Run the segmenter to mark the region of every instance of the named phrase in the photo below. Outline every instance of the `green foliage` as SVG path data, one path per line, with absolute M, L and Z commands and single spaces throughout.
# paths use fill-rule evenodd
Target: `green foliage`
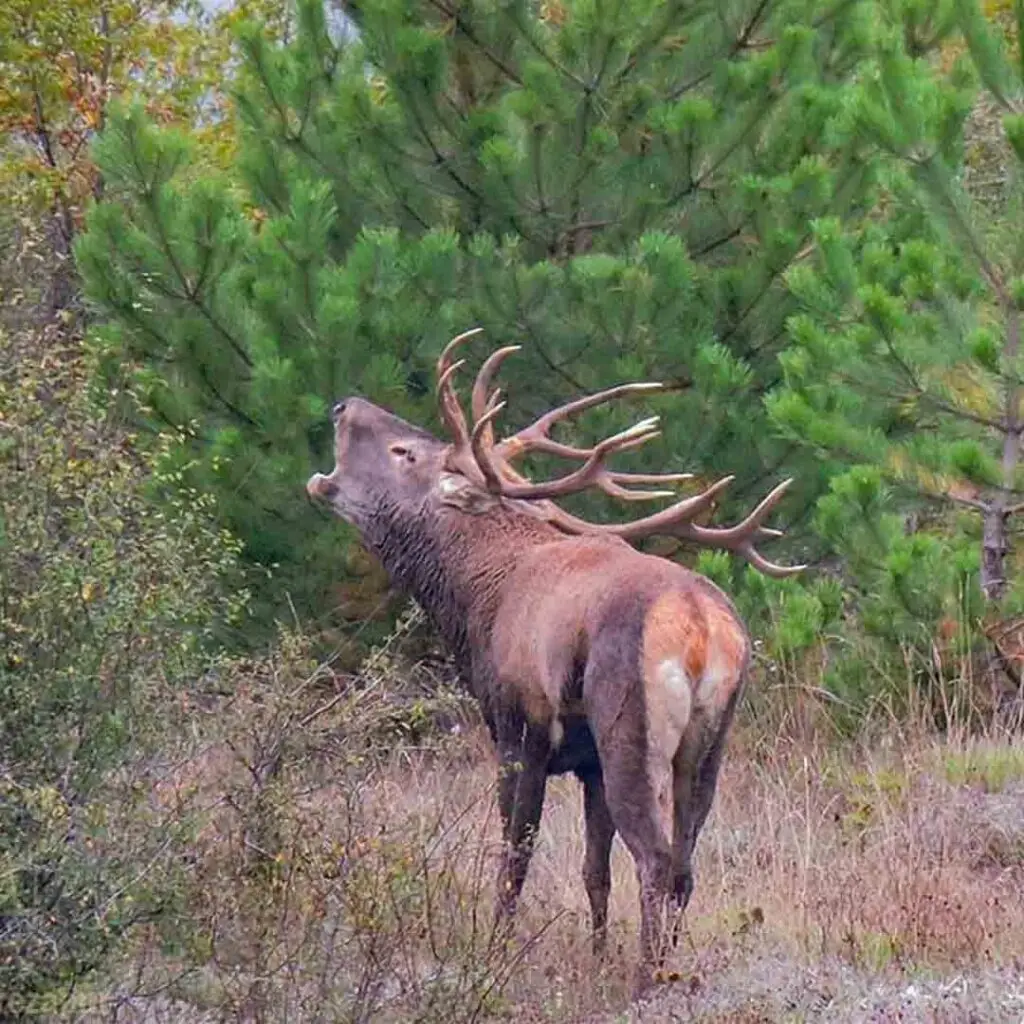
M 431 397 L 434 360 L 447 338 L 473 324 L 485 326 L 487 346 L 518 342 L 524 349 L 505 372 L 509 428 L 578 392 L 644 376 L 672 380 L 681 389 L 650 404 L 664 414 L 664 440 L 633 460 L 637 467 L 737 475 L 724 516 L 747 509 L 784 462 L 797 478 L 789 512 L 805 507 L 823 488 L 829 468 L 772 435 L 760 399 L 777 379 L 777 360 L 793 305 L 781 279 L 808 245 L 814 220 L 871 208 L 874 161 L 844 138 L 847 81 L 874 36 L 869 5 L 740 0 L 726 5 L 666 8 L 632 0 L 599 9 L 582 2 L 541 9 L 470 2 L 449 22 L 428 5 L 368 2 L 357 7 L 358 34 L 342 39 L 316 2 L 300 4 L 297 35 L 282 47 L 249 24 L 239 37 L 245 55 L 237 101 L 243 122 L 237 164 L 242 179 L 197 171 L 181 138 L 154 126 L 137 107 L 112 117 L 96 154 L 109 188 L 76 252 L 92 299 L 111 322 L 103 333 L 110 381 L 126 371 L 149 409 L 148 427 L 198 423 L 188 480 L 216 497 L 222 520 L 244 541 L 247 557 L 274 573 L 268 596 L 277 609 L 288 591 L 301 614 L 321 608 L 348 532 L 306 504 L 302 482 L 332 460 L 325 411 L 338 396 L 357 391 L 427 425 L 436 424 Z M 621 407 L 593 413 L 585 432 L 622 429 L 639 411 Z M 583 506 L 596 517 L 612 514 L 600 501 Z
M 132 925 L 158 912 L 160 896 L 139 865 L 164 858 L 166 829 L 138 827 L 151 818 L 140 762 L 177 718 L 179 694 L 204 667 L 210 639 L 244 610 L 246 593 L 232 588 L 238 546 L 210 521 L 210 501 L 172 486 L 159 451 L 148 455 L 88 406 L 87 371 L 70 324 L 0 336 L 0 707 L 0 1015 L 6 1019 L 54 1008 L 86 976 L 103 964 Z M 159 508 L 145 498 L 148 486 L 164 487 L 169 497 Z M 129 780 L 122 773 L 131 764 L 140 772 Z
M 1001 792 L 1024 777 L 1024 752 L 1017 746 L 1003 747 L 982 741 L 957 749 L 950 749 L 943 757 L 944 774 L 949 782 L 958 786 L 976 786 L 991 794 Z
M 1019 71 L 1007 60 L 1003 42 L 973 2 L 938 6 L 936 27 L 925 50 L 913 46 L 915 8 L 879 5 L 882 45 L 848 102 L 846 132 L 889 153 L 878 214 L 862 224 L 822 217 L 813 223 L 814 258 L 789 272 L 787 280 L 802 309 L 788 323 L 790 345 L 781 358 L 785 382 L 768 399 L 769 416 L 785 437 L 846 466 L 817 504 L 815 528 L 841 558 L 844 578 L 858 626 L 889 645 L 931 661 L 935 636 L 943 623 L 961 623 L 972 631 L 985 613 L 981 599 L 998 602 L 994 614 L 1018 609 L 1024 592 L 1016 581 L 1006 517 L 1024 486 L 1016 453 L 1020 406 L 1019 310 L 1015 283 L 1024 267 L 1014 212 L 1020 208 L 1019 168 L 1013 168 L 1003 215 L 993 218 L 965 187 L 967 116 L 975 108 L 979 79 L 985 101 L 1004 106 L 1010 146 L 1016 123 L 1009 107 L 1023 91 Z M 966 51 L 945 71 L 926 51 L 950 40 L 957 29 Z

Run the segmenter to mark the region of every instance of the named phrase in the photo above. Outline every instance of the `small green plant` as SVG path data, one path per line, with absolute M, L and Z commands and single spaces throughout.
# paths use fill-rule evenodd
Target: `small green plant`
M 1002 792 L 1010 783 L 1024 779 L 1024 747 L 1004 744 L 991 744 L 980 741 L 968 745 L 961 749 L 949 749 L 943 752 L 943 766 L 946 779 L 954 785 L 965 785 L 978 787 L 989 793 Z

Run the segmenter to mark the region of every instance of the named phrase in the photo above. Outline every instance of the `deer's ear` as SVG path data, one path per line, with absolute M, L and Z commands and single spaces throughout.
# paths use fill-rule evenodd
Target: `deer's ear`
M 474 486 L 465 478 L 458 474 L 445 472 L 441 474 L 437 487 L 438 494 L 442 503 L 459 509 L 470 514 L 481 514 L 493 508 L 497 500 L 494 496 Z

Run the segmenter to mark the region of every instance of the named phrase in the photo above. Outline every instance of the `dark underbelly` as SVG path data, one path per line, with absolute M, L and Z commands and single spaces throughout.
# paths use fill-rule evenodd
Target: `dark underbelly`
M 601 770 L 593 736 L 586 718 L 581 715 L 563 718 L 564 736 L 561 744 L 549 757 L 547 771 L 550 776 L 573 771 L 580 775 L 592 774 Z

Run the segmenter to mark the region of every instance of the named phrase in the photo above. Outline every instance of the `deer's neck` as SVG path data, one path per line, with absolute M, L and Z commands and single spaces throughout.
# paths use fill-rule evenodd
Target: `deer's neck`
M 512 510 L 496 509 L 482 516 L 455 509 L 422 509 L 411 513 L 396 508 L 378 506 L 374 522 L 362 533 L 395 584 L 414 597 L 452 651 L 460 665 L 468 668 L 473 638 L 489 634 L 501 597 L 502 587 L 523 551 L 560 535 L 552 528 Z

